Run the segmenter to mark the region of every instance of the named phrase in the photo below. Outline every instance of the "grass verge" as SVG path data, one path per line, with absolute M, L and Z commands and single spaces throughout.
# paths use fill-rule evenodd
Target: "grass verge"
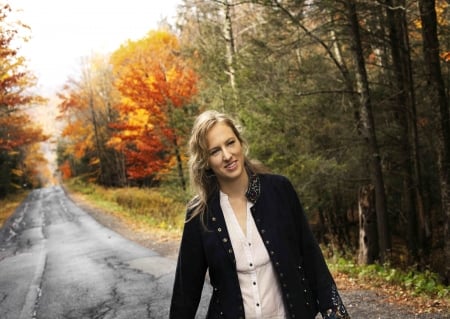
M 28 192 L 23 191 L 14 194 L 8 195 L 4 198 L 0 200 L 0 227 L 2 227 L 6 221 L 14 212 L 24 199 L 28 196 Z
M 128 188 L 105 188 L 101 186 L 92 184 L 87 184 L 78 179 L 73 179 L 65 184 L 69 191 L 80 194 L 97 207 L 119 218 L 135 229 L 142 231 L 155 231 L 164 232 L 168 235 L 176 235 L 180 233 L 184 222 L 186 206 L 186 197 L 180 190 L 174 191 L 169 188 L 151 188 L 144 189 L 132 187 Z

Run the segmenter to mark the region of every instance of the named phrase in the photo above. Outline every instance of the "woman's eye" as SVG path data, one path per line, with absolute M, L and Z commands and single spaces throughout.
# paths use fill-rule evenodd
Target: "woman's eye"
M 235 142 L 235 140 L 232 140 L 228 142 L 228 145 L 233 145 Z
M 213 149 L 215 150 L 210 151 L 210 155 L 213 156 L 217 154 L 218 154 L 219 150 L 217 149 Z

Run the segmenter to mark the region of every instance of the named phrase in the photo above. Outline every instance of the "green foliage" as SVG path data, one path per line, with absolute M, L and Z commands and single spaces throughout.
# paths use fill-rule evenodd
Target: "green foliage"
M 421 272 L 411 267 L 406 270 L 395 268 L 387 264 L 383 265 L 378 264 L 366 265 L 357 265 L 354 262 L 344 258 L 338 258 L 335 263 L 330 263 L 330 269 L 342 273 L 346 274 L 354 278 L 358 278 L 370 283 L 374 286 L 380 286 L 387 283 L 392 285 L 399 286 L 408 291 L 414 296 L 422 295 L 423 296 L 442 298 L 450 298 L 450 291 L 449 287 L 443 284 L 438 274 L 427 270 Z

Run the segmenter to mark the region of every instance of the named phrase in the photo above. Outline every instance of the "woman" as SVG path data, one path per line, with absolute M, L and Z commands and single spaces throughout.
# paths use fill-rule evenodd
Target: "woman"
M 170 311 L 170 319 L 195 318 L 207 270 L 213 290 L 208 310 L 207 318 L 283 319 L 288 318 L 312 319 L 320 311 L 324 318 L 349 318 L 320 250 L 311 232 L 295 190 L 289 181 L 283 176 L 262 173 L 246 156 L 247 146 L 236 123 L 227 115 L 213 111 L 206 111 L 196 119 L 189 144 L 190 159 L 189 164 L 191 183 L 198 195 L 189 203 L 179 253 Z

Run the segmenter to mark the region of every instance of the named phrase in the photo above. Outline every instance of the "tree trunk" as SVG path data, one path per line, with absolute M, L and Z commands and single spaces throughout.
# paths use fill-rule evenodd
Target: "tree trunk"
M 351 0 L 346 2 L 346 4 L 351 33 L 352 49 L 356 66 L 356 82 L 357 88 L 360 98 L 360 128 L 367 144 L 370 158 L 369 165 L 371 181 L 375 188 L 375 203 L 377 219 L 377 225 L 379 244 L 379 254 L 380 262 L 384 263 L 391 248 L 391 241 L 388 223 L 388 219 L 386 199 L 380 154 L 376 136 L 370 94 L 361 41 L 358 19 L 355 2 Z
M 236 52 L 231 13 L 233 4 L 233 0 L 226 0 L 222 3 L 225 6 L 224 11 L 225 16 L 224 27 L 224 38 L 226 42 L 226 55 L 225 53 L 226 61 L 227 70 L 225 71 L 228 76 L 233 98 L 233 111 L 236 112 L 237 111 L 238 103 L 236 82 L 235 75 L 235 56 Z
M 175 150 L 175 154 L 177 163 L 177 167 L 178 177 L 179 177 L 181 186 L 183 190 L 186 190 L 186 181 L 183 172 L 182 161 L 181 156 L 180 149 L 178 145 L 177 137 L 178 136 L 174 135 L 173 140 L 173 142 Z
M 404 208 L 408 219 L 407 232 L 407 241 L 412 264 L 416 263 L 428 254 L 427 243 L 430 237 L 429 220 L 425 213 L 423 201 L 423 192 L 422 188 L 420 162 L 418 151 L 418 140 L 417 129 L 416 108 L 408 32 L 405 10 L 405 1 L 386 0 L 386 12 L 389 28 L 390 45 L 392 54 L 393 66 L 396 81 L 394 85 L 397 91 L 395 95 L 398 108 L 397 112 L 400 124 L 403 128 L 402 147 L 402 152 L 403 156 L 402 165 L 404 169 L 403 176 L 403 186 Z
M 374 189 L 372 185 L 360 187 L 358 199 L 359 230 L 359 243 L 358 264 L 373 264 L 377 258 L 379 252 L 378 245 L 376 215 L 374 201 Z
M 438 122 L 436 125 L 436 141 L 440 187 L 441 205 L 444 218 L 444 261 L 446 261 L 445 271 L 445 275 L 448 281 L 450 278 L 450 247 L 450 118 L 448 102 L 445 89 L 445 86 L 441 71 L 439 52 L 439 42 L 437 34 L 437 19 L 434 0 L 419 0 L 419 7 L 422 25 L 422 31 L 424 58 L 425 64 L 428 72 L 427 76 L 429 85 L 428 92 L 435 118 Z

